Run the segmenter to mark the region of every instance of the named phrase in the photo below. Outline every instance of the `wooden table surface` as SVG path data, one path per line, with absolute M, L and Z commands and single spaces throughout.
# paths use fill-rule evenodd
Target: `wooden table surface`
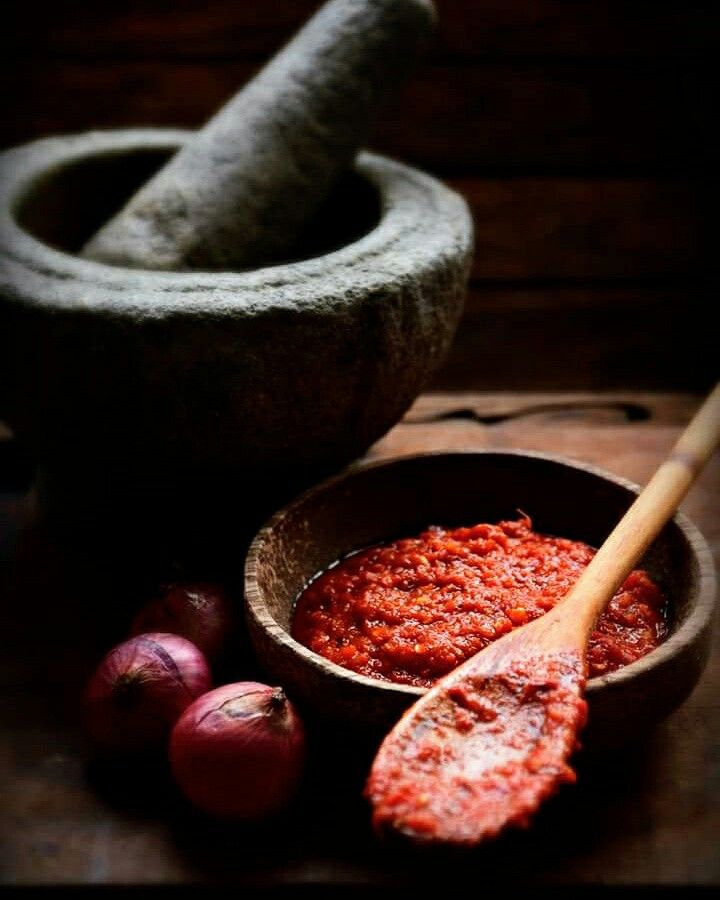
M 87 761 L 77 723 L 77 700 L 84 678 L 97 655 L 122 637 L 133 598 L 118 598 L 120 578 L 101 571 L 84 548 L 65 542 L 26 520 L 21 477 L 11 465 L 11 444 L 0 440 L 0 551 L 3 555 L 0 678 L 0 881 L 5 884 L 226 885 L 268 888 L 315 885 L 411 887 L 471 882 L 489 884 L 716 885 L 720 883 L 720 648 L 717 641 L 708 668 L 690 698 L 644 742 L 600 758 L 578 757 L 579 780 L 543 808 L 531 827 L 460 856 L 388 847 L 374 839 L 360 790 L 373 748 L 343 744 L 343 734 L 326 734 L 320 725 L 311 736 L 311 764 L 305 788 L 292 811 L 266 826 L 249 828 L 207 822 L 184 806 L 161 770 L 142 777 L 128 771 L 102 772 Z M 524 448 L 551 451 L 595 464 L 643 484 L 700 402 L 696 395 L 634 392 L 606 394 L 463 393 L 423 395 L 401 423 L 369 451 L 374 458 L 445 448 Z M 682 506 L 717 553 L 720 548 L 720 461 L 716 455 Z

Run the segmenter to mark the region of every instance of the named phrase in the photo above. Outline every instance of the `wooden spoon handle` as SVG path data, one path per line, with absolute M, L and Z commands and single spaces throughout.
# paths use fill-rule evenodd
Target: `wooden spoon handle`
M 598 615 L 644 553 L 667 521 L 671 518 L 690 487 L 720 441 L 720 383 L 718 383 L 697 412 L 676 443 L 672 451 L 613 530 L 561 605 L 572 604 L 576 606 L 579 623 L 589 633 Z

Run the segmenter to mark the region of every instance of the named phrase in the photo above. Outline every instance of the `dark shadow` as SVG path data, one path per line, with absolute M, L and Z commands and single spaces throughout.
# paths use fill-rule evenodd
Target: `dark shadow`
M 460 407 L 426 416 L 408 416 L 405 421 L 409 424 L 416 424 L 456 420 L 470 420 L 485 425 L 493 425 L 516 419 L 547 413 L 558 413 L 571 416 L 587 411 L 600 410 L 618 411 L 627 422 L 647 421 L 652 415 L 648 408 L 640 404 L 629 402 L 601 401 L 580 401 L 556 403 L 539 403 L 520 409 L 504 413 L 490 414 L 483 414 L 471 407 Z

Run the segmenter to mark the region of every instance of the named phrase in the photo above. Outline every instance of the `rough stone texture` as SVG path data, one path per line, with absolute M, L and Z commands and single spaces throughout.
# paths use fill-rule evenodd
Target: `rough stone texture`
M 368 233 L 338 250 L 298 262 L 241 273 L 169 273 L 117 268 L 54 249 L 28 232 L 30 218 L 45 225 L 53 207 L 62 234 L 71 229 L 73 217 L 102 220 L 102 191 L 84 188 L 83 173 L 103 164 L 102 177 L 117 182 L 137 154 L 170 152 L 190 137 L 178 131 L 132 130 L 47 139 L 6 152 L 0 160 L 0 412 L 40 461 L 54 468 L 97 469 L 133 476 L 176 469 L 209 473 L 271 471 L 283 467 L 331 469 L 356 457 L 398 420 L 446 353 L 461 312 L 471 254 L 472 222 L 464 200 L 435 179 L 384 157 L 362 152 L 355 163 L 356 176 L 377 193 L 382 213 Z M 64 178 L 71 190 L 63 195 Z
M 292 41 L 171 160 L 84 248 L 84 255 L 103 262 L 148 269 L 242 269 L 281 259 L 365 140 L 382 99 L 407 74 L 434 20 L 431 0 L 333 0 L 320 9 Z

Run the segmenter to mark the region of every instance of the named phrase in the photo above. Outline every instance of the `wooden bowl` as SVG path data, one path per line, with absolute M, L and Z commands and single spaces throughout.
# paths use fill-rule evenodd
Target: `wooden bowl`
M 531 516 L 535 530 L 600 545 L 640 490 L 636 485 L 596 468 L 543 453 L 473 451 L 429 453 L 355 467 L 305 492 L 270 519 L 251 542 L 245 568 L 245 602 L 249 632 L 261 667 L 307 710 L 344 725 L 383 733 L 424 690 L 383 682 L 351 672 L 327 660 L 295 641 L 289 634 L 292 609 L 300 591 L 314 575 L 345 554 L 368 545 L 414 534 L 432 524 L 451 526 L 515 518 L 519 508 Z M 671 634 L 663 644 L 637 662 L 588 683 L 589 721 L 582 740 L 586 746 L 607 747 L 638 735 L 676 708 L 690 693 L 705 666 L 709 654 L 711 617 L 716 587 L 712 556 L 701 534 L 685 516 L 678 514 L 662 531 L 640 564 L 664 589 L 670 606 Z

